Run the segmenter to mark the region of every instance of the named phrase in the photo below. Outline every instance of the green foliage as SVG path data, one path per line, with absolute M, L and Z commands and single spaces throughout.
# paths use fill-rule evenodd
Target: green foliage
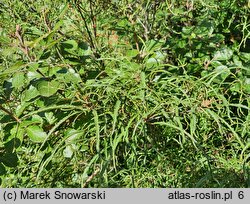
M 250 153 L 250 99 L 250 57 L 249 2 L 244 0 L 238 1 L 141 1 L 101 1 L 81 0 L 56 1 L 4 0 L 0 3 L 0 167 L 0 187 L 249 187 L 250 179 L 249 157 Z

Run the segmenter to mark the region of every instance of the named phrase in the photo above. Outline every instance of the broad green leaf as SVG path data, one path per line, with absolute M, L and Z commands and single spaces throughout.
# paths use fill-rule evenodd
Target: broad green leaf
M 229 48 L 225 48 L 221 50 L 216 52 L 214 56 L 215 60 L 217 60 L 222 61 L 231 59 L 231 58 L 233 55 L 233 51 Z
M 48 97 L 53 95 L 58 91 L 60 83 L 54 80 L 52 81 L 44 81 L 38 82 L 37 87 L 37 89 L 40 95 L 43 96 Z
M 241 92 L 241 85 L 238 81 L 237 83 L 232 84 L 230 88 L 230 91 L 235 92 Z
M 178 47 L 180 48 L 184 48 L 188 45 L 187 44 L 186 40 L 179 40 L 177 43 Z
M 23 99 L 24 101 L 28 101 L 38 96 L 39 96 L 39 92 L 38 91 L 35 87 L 31 85 L 28 90 L 24 91 L 23 95 Z
M 47 136 L 46 132 L 44 132 L 42 128 L 38 126 L 30 126 L 26 129 L 28 137 L 34 142 L 41 143 L 45 140 Z
M 250 94 L 250 78 L 246 78 L 244 82 L 243 88 L 245 92 L 248 92 L 246 93 Z
M 0 160 L 5 166 L 10 167 L 16 167 L 18 164 L 18 158 L 16 154 L 15 153 L 11 153 L 7 152 L 9 153 L 4 153 L 4 154 L 0 156 Z
M 152 55 L 154 56 L 152 56 L 146 60 L 146 66 L 147 68 L 151 68 L 151 67 L 159 65 L 159 63 L 161 63 L 164 59 L 165 57 L 163 53 L 159 51 L 156 52 Z
M 69 129 L 68 131 L 67 129 L 65 136 L 67 137 L 66 142 L 67 143 L 72 143 L 78 139 L 82 136 L 84 132 L 81 130 Z
M 211 65 L 215 68 L 219 66 L 222 66 L 223 65 L 222 62 L 214 60 L 212 60 L 211 63 Z
M 219 72 L 226 73 L 230 72 L 229 68 L 227 66 L 223 65 L 219 66 L 215 68 L 215 72 Z
M 156 51 L 155 54 L 155 58 L 159 61 L 163 61 L 164 60 L 166 55 L 162 54 L 164 53 L 160 51 Z
M 122 19 L 117 22 L 117 26 L 123 28 L 127 28 L 132 24 L 125 18 Z
M 19 117 L 23 112 L 30 104 L 30 102 L 27 102 L 23 101 L 16 107 L 15 112 L 17 117 Z
M 132 58 L 138 55 L 139 53 L 139 51 L 135 49 L 131 49 L 133 50 L 129 50 L 126 52 L 126 56 L 131 59 Z
M 75 72 L 76 71 L 72 68 L 69 68 L 66 73 L 60 74 L 57 75 L 60 77 L 62 77 L 65 83 L 79 83 L 81 82 L 81 78 L 79 74 Z
M 49 124 L 51 124 L 55 123 L 56 119 L 56 117 L 55 117 L 53 112 L 47 112 L 43 115 L 45 115 L 45 117 Z
M 16 138 L 20 140 L 21 143 L 23 141 L 23 137 L 25 133 L 25 132 L 24 128 L 23 128 L 19 126 L 16 125 L 11 129 L 10 134 L 11 132 L 11 137 L 7 138 L 10 139 Z
M 147 52 L 153 52 L 160 49 L 164 43 L 163 41 L 155 40 L 150 40 L 145 43 L 146 48 L 145 46 Z
M 89 148 L 87 141 L 84 141 L 81 145 L 80 149 L 78 150 L 83 151 L 87 151 Z
M 66 50 L 66 51 L 71 53 L 73 51 L 77 50 L 78 46 L 78 43 L 74 40 L 68 40 L 61 43 L 63 49 Z
M 194 26 L 185 26 L 187 27 L 183 27 L 182 30 L 182 36 L 185 38 L 190 37 L 194 29 Z
M 40 116 L 36 114 L 32 115 L 31 121 L 34 123 L 43 124 L 43 118 Z
M 43 121 L 42 117 L 36 114 L 35 114 L 31 116 L 33 117 L 32 118 L 28 120 L 23 120 L 21 124 L 22 129 L 23 128 L 26 128 L 27 126 L 34 125 L 43 124 Z
M 74 152 L 74 150 L 71 145 L 67 145 L 63 152 L 64 157 L 67 158 L 71 158 Z
M 13 77 L 12 81 L 12 85 L 14 88 L 19 89 L 25 84 L 25 78 L 24 73 L 20 72 L 22 73 L 16 73 Z
M 77 55 L 80 56 L 86 56 L 91 54 L 91 50 L 87 43 L 83 42 L 80 41 L 78 44 L 78 50 Z
M 214 30 L 214 26 L 213 23 L 206 20 L 203 20 L 194 30 L 195 34 L 201 37 L 204 36 L 211 36 Z
M 234 55 L 233 57 L 233 61 L 235 65 L 239 67 L 243 67 L 242 61 L 240 60 L 238 56 Z
M 221 66 L 216 67 L 214 71 L 215 71 L 218 76 L 215 80 L 215 82 L 219 83 L 225 80 L 230 74 L 231 73 L 229 68 L 226 66 L 225 65 L 221 65 Z
M 250 61 L 250 53 L 242 52 L 240 53 L 240 57 L 243 61 L 248 62 Z

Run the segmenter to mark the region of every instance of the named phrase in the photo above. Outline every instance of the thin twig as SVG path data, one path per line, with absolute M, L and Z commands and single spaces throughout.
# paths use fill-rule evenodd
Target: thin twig
M 19 123 L 21 123 L 21 120 L 10 111 L 5 108 L 0 104 L 0 109 L 4 112 L 6 113 Z
M 25 45 L 24 40 L 22 34 L 21 27 L 20 25 L 16 25 L 16 29 L 15 36 L 18 38 L 21 49 L 25 54 L 31 63 L 31 60 L 32 62 L 31 58 L 29 54 L 29 50 L 27 46 Z
M 88 26 L 86 18 L 85 18 L 83 13 L 82 10 L 84 10 L 79 3 L 80 2 L 76 2 L 76 6 L 77 10 L 79 13 L 84 23 L 84 25 L 86 29 L 90 45 L 90 46 L 93 51 L 93 55 L 94 53 L 95 58 L 99 59 L 101 56 L 98 52 L 98 51 L 93 39 L 92 34 Z M 103 68 L 105 65 L 103 61 L 101 59 L 100 64 Z M 94 21 L 91 23 L 95 22 L 94 16 L 93 15 L 93 19 L 90 19 Z
M 90 181 L 99 173 L 100 169 L 97 169 L 93 174 L 88 177 L 88 178 L 82 186 L 82 188 L 85 188 Z
M 91 15 L 90 13 L 91 17 L 90 15 L 91 19 L 93 28 L 95 39 L 97 35 L 97 28 L 96 21 L 96 17 L 93 12 L 93 9 L 92 2 L 93 4 L 92 0 L 88 1 L 90 2 L 90 11 Z
M 29 49 L 27 45 L 25 45 L 22 33 L 21 27 L 20 25 L 16 25 L 16 29 L 15 36 L 18 38 L 21 50 L 22 50 L 29 60 L 31 62 L 32 62 L 34 61 L 35 60 L 30 57 Z M 44 77 L 47 77 L 38 69 L 35 70 Z
M 80 5 L 79 4 L 78 2 L 76 5 L 76 6 L 79 13 L 83 21 L 88 35 L 91 46 L 92 49 L 95 50 L 96 50 L 93 40 L 92 35 L 88 27 L 87 22 L 82 12 L 82 9 Z
M 49 20 L 47 18 L 46 13 L 47 13 L 44 9 L 43 11 L 43 17 L 44 23 L 46 26 L 49 32 L 51 32 L 51 24 Z

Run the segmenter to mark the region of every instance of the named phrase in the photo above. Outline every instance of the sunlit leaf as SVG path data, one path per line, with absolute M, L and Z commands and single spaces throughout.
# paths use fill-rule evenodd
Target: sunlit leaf
M 58 91 L 60 83 L 54 80 L 52 81 L 44 81 L 38 82 L 37 87 L 37 89 L 40 95 L 43 96 L 48 97 L 53 95 Z
M 34 98 L 38 96 L 39 96 L 39 92 L 35 87 L 31 85 L 28 90 L 26 90 L 23 94 L 23 100 L 25 101 L 29 101 Z
M 42 128 L 38 126 L 28 126 L 30 127 L 26 127 L 28 128 L 26 129 L 28 137 L 34 142 L 40 143 L 44 141 L 45 140 L 47 136 L 46 132 L 44 132 Z
M 12 81 L 12 85 L 13 87 L 18 89 L 22 87 L 25 83 L 25 78 L 24 73 L 20 72 L 22 73 L 16 73 L 13 77 Z
M 67 158 L 71 158 L 75 150 L 72 145 L 67 145 L 64 150 L 63 153 L 64 157 Z
M 68 129 L 66 132 L 65 137 L 67 137 L 66 142 L 68 143 L 72 143 L 81 137 L 84 133 L 82 130 Z
M 214 56 L 215 60 L 217 60 L 222 61 L 231 59 L 232 55 L 233 57 L 233 52 L 232 50 L 228 48 L 224 48 L 224 49 L 217 51 Z

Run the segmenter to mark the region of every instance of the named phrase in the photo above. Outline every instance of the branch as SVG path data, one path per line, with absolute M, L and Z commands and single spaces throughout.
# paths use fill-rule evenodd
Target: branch
M 88 178 L 82 186 L 82 188 L 85 188 L 90 181 L 99 173 L 100 169 L 98 168 L 93 174 L 88 177 Z
M 16 25 L 16 29 L 15 36 L 18 38 L 21 50 L 22 50 L 29 60 L 31 63 L 33 60 L 30 56 L 30 54 L 29 49 L 27 45 L 25 45 L 22 33 L 21 27 L 20 25 Z M 35 70 L 44 77 L 47 77 L 38 69 Z
M 91 46 L 94 51 L 96 51 L 94 43 L 92 37 L 91 33 L 88 27 L 87 22 L 82 12 L 82 9 L 80 5 L 79 6 L 79 2 L 76 6 L 77 6 L 77 9 L 83 21 L 88 35 Z
M 21 123 L 21 120 L 10 111 L 5 108 L 0 104 L 0 110 L 1 110 L 6 113 L 19 123 Z

